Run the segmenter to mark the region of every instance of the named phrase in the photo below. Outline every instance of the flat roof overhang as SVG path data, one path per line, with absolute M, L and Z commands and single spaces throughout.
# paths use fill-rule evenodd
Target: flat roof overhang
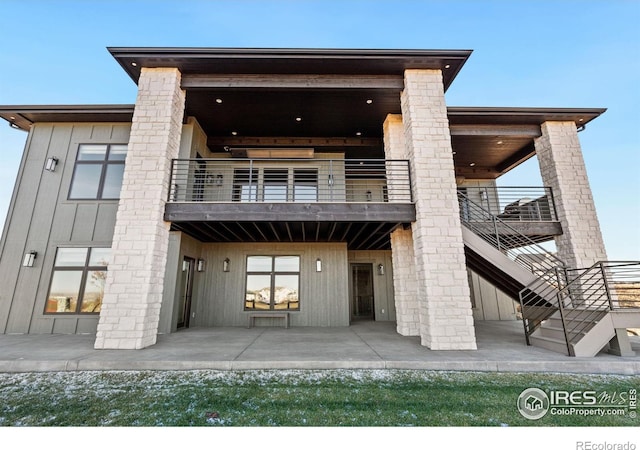
M 385 250 L 390 248 L 390 235 L 397 227 L 408 226 L 410 222 L 415 221 L 415 207 L 411 204 L 242 204 L 168 203 L 165 208 L 165 220 L 170 221 L 172 230 L 181 231 L 203 242 L 346 242 L 349 250 Z
M 189 47 L 185 48 L 165 47 L 109 47 L 108 50 L 132 79 L 137 82 L 142 67 L 177 67 L 183 74 L 284 74 L 385 75 L 402 75 L 405 69 L 443 69 L 443 81 L 446 90 L 471 54 L 473 50 L 372 49 L 271 48 L 209 48 Z
M 33 123 L 45 123 L 96 122 L 131 123 L 135 104 L 114 104 L 112 105 L 0 105 L 0 117 L 4 119 L 14 128 L 28 131 Z

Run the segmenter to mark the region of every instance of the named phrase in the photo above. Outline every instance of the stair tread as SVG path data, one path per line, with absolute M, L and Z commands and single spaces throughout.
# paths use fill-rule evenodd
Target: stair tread
M 565 330 L 561 327 L 557 327 L 544 325 L 539 328 L 539 329 L 543 330 L 558 331 L 562 332 Z M 567 332 L 570 334 L 574 334 L 575 335 L 580 334 L 585 335 L 587 332 L 583 330 L 579 331 L 572 330 Z
M 561 344 L 566 345 L 566 341 L 564 339 L 560 339 L 552 338 L 547 336 L 531 335 L 530 338 L 533 339 L 537 339 Z

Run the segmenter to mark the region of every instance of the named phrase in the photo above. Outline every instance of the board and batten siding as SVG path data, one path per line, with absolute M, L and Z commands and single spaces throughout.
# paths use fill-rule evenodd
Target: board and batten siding
M 467 269 L 473 307 L 472 309 L 474 320 L 518 320 L 517 313 L 517 302 L 490 282 L 470 269 Z
M 299 285 L 300 311 L 290 311 L 290 326 L 308 326 L 333 327 L 349 325 L 348 268 L 346 243 L 225 243 L 223 244 L 202 244 L 200 256 L 207 262 L 205 272 L 197 273 L 194 279 L 194 295 L 191 312 L 196 314 L 191 320 L 191 326 L 201 327 L 224 326 L 246 326 L 248 322 L 248 312 L 244 311 L 247 256 L 275 256 L 279 255 L 300 256 L 301 260 Z M 283 324 L 280 319 L 256 319 L 256 326 Z M 223 272 L 223 260 L 228 257 L 231 263 L 229 272 Z M 316 262 L 319 257 L 322 262 L 322 272 L 316 272 Z
M 374 307 L 375 312 L 374 317 L 375 321 L 396 321 L 396 313 L 394 295 L 392 264 L 392 251 L 378 250 L 374 251 L 348 251 L 348 260 L 349 264 L 355 263 L 360 264 L 372 264 Z M 384 268 L 384 275 L 379 275 L 378 268 L 378 264 L 382 264 Z M 351 289 L 351 267 L 349 267 L 349 279 L 350 299 L 352 298 Z
M 5 226 L 0 251 L 0 333 L 95 333 L 98 315 L 45 315 L 44 311 L 57 247 L 110 247 L 118 204 L 118 200 L 67 200 L 79 144 L 87 143 L 104 144 L 127 144 L 129 137 L 131 123 L 36 123 L 32 127 L 27 140 Z M 31 250 L 38 251 L 34 267 L 22 267 L 23 255 Z M 54 173 L 43 170 L 48 157 L 58 158 L 58 164 Z

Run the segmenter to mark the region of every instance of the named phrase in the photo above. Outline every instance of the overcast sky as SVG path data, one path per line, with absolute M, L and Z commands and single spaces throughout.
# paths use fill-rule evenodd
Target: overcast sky
M 0 25 L 0 104 L 86 104 L 135 103 L 136 86 L 105 49 L 109 46 L 297 47 L 451 49 L 475 50 L 447 93 L 449 106 L 605 107 L 609 110 L 579 134 L 608 253 L 610 259 L 640 259 L 640 56 L 640 0 L 437 1 L 161 1 L 59 1 L 1 0 Z M 4 222 L 27 133 L 12 129 L 3 121 L 0 126 L 0 225 Z M 536 159 L 532 159 L 501 179 L 501 185 L 541 185 Z

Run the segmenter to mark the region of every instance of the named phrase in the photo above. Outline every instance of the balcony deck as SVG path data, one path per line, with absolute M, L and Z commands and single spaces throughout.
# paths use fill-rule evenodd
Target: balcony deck
M 406 226 L 416 219 L 415 207 L 412 201 L 409 166 L 406 160 L 287 159 L 271 158 L 267 159 L 225 158 L 219 159 L 173 160 L 170 195 L 165 210 L 165 220 L 171 222 L 173 230 L 180 230 L 204 242 L 347 242 L 349 249 L 389 249 L 389 234 L 399 226 Z

